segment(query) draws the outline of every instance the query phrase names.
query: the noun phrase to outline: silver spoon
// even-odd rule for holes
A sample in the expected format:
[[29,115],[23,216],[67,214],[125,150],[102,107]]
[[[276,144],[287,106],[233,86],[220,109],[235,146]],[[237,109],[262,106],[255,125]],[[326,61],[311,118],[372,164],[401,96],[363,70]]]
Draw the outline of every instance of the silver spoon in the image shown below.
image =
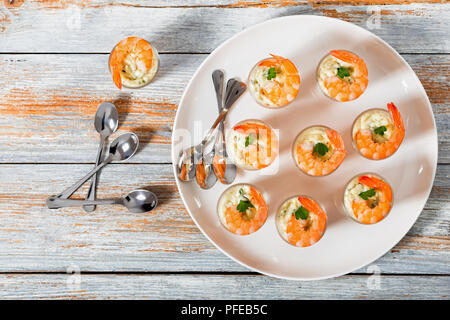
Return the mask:
[[[100,142],[97,154],[96,161],[96,166],[100,164],[106,139],[113,133],[115,132],[118,126],[119,119],[119,115],[115,105],[110,102],[102,102],[98,107],[95,116],[94,121],[94,125],[96,130],[100,135]],[[86,199],[87,200],[96,200],[96,189],[98,173],[93,175]],[[83,208],[86,212],[91,212],[95,210],[96,206],[94,205],[84,205]]]
[[[223,121],[219,126],[218,131],[221,138],[217,139],[214,149],[215,154],[213,156],[214,161],[213,162],[213,169],[216,175],[223,184],[231,184],[235,180],[236,174],[236,167],[229,159],[226,151],[225,142],[225,135]],[[224,75],[221,70],[214,71],[212,76],[215,89],[216,89],[216,96],[218,104],[218,109],[220,113],[223,108],[223,93]],[[225,163],[223,176],[224,177],[220,178],[221,175],[220,170],[214,163]],[[227,97],[230,93],[231,87],[227,86],[226,95]]]
[[[215,150],[218,139],[218,134],[216,137],[216,142],[213,147],[212,150],[205,154],[204,149],[202,151],[201,155],[197,164],[195,173],[196,181],[200,188],[205,189],[209,189],[216,184],[218,175],[213,162],[216,151]],[[224,73],[220,70],[215,70],[212,75],[216,97],[220,106],[219,109],[219,114],[222,110],[223,106],[223,89]],[[220,134],[220,128],[223,128],[223,119],[218,128]]]
[[94,200],[90,200],[64,199],[56,197],[51,197],[47,198],[46,203],[47,207],[51,209],[57,209],[61,208],[66,207],[85,205],[112,205],[117,204],[125,206],[130,212],[135,213],[142,213],[150,211],[154,209],[157,205],[158,201],[157,196],[153,192],[146,190],[135,190],[130,192],[127,196],[119,198],[108,199]]
[[205,145],[206,145],[210,142],[215,130],[225,117],[233,103],[239,98],[246,89],[246,84],[234,79],[229,79],[227,86],[230,86],[230,90],[229,95],[226,99],[225,106],[211,127],[208,133],[201,143],[195,146],[192,146],[180,152],[177,164],[177,174],[181,181],[189,181],[193,179],[195,175],[196,164],[201,155]]
[[116,138],[111,144],[109,148],[109,155],[97,166],[93,169],[81,179],[73,185],[65,190],[55,197],[67,199],[98,171],[109,163],[113,161],[123,161],[127,160],[133,156],[137,150],[139,145],[139,140],[137,136],[133,133],[125,133]]

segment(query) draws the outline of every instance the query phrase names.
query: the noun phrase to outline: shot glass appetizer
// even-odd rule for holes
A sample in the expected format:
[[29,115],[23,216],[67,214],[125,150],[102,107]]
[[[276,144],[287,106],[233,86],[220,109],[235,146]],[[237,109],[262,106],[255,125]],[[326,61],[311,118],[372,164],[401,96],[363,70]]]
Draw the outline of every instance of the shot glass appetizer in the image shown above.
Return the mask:
[[352,178],[345,188],[343,200],[345,211],[352,219],[364,224],[374,224],[384,219],[389,213],[392,207],[393,195],[391,187],[384,179],[377,175],[372,173],[365,173]]
[[264,168],[274,162],[278,154],[278,139],[274,131],[269,125],[262,121],[258,120],[244,120],[235,125],[227,134],[227,142],[226,146],[228,155],[233,163],[239,168],[247,170],[256,170]]
[[400,146],[405,136],[405,129],[403,121],[397,108],[392,102],[387,104],[387,111],[383,109],[371,109],[364,112],[358,116],[353,125],[352,131],[353,143],[362,156],[372,160],[378,160],[387,158],[396,152]]
[[295,163],[305,173],[312,176],[324,176],[329,174],[336,170],[342,163],[346,155],[346,149],[342,138],[337,131],[324,126],[313,126],[305,129],[298,135],[294,143],[292,151]]
[[117,44],[112,51],[109,58],[109,67],[114,83],[118,89],[122,89],[122,86],[129,88],[140,88],[150,83],[157,73],[159,66],[159,59],[157,51],[144,39],[136,37],[128,37]]
[[294,64],[288,59],[275,55],[271,55],[272,57],[263,60],[257,63],[251,70],[248,81],[250,91],[255,100],[264,107],[273,108],[279,108],[284,106],[293,101],[297,95],[300,87],[300,77]]
[[357,99],[366,89],[368,84],[368,73],[367,68],[362,58],[351,52],[344,50],[333,50],[320,61],[317,71],[317,75],[318,83],[324,94],[337,101],[343,102]]
[[319,241],[324,234],[326,227],[327,216],[325,212],[317,202],[311,198],[306,196],[295,196],[285,201],[279,208],[276,218],[276,223],[278,231],[281,237],[289,243],[298,247],[307,247],[312,245]]
[[237,184],[226,189],[219,199],[217,207],[218,216],[223,226],[232,233],[239,235],[247,235],[253,233],[263,226],[267,218],[268,212],[268,207],[261,193],[254,187],[248,184]]

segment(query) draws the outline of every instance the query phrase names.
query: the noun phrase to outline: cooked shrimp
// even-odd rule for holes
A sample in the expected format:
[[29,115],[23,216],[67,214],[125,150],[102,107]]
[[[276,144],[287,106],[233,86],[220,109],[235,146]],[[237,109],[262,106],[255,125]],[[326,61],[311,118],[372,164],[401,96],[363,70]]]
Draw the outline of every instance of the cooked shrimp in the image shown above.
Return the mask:
[[239,211],[237,207],[231,206],[226,209],[224,218],[227,229],[236,234],[243,235],[247,235],[256,231],[264,224],[267,218],[268,208],[262,195],[254,188],[250,186],[248,195],[245,195],[245,199],[251,203],[251,206],[244,212]]
[[299,247],[307,247],[315,243],[320,240],[324,233],[326,225],[327,215],[317,202],[307,197],[299,197],[298,199],[302,206],[308,211],[308,215],[306,219],[301,218],[297,219],[294,213],[292,214],[287,226],[286,230],[288,238],[288,242]]
[[[300,78],[297,70],[294,64],[289,60],[285,58],[271,54],[272,58],[267,59],[259,63],[257,67],[265,67],[266,69],[264,73],[267,77],[264,82],[262,82],[258,93],[270,100],[275,106],[283,106],[294,100],[298,93],[300,86]],[[274,77],[267,76],[269,73],[272,69]]]
[[205,188],[206,186],[206,175],[207,177],[205,165],[203,159],[199,159],[199,161],[197,165],[196,166],[196,178],[197,182],[200,187]]
[[[113,50],[110,56],[109,65],[115,85],[120,89],[122,88],[122,82],[124,78],[132,80],[136,80],[142,78],[151,69],[153,62],[153,50],[150,44],[146,40],[136,37],[129,37],[119,42]],[[142,79],[140,84],[144,84],[146,79]]]
[[388,183],[378,178],[366,176],[359,177],[359,182],[375,190],[375,195],[366,200],[359,198],[353,201],[352,206],[353,213],[358,221],[365,224],[371,224],[376,223],[383,219],[390,211],[392,203],[392,190]]
[[345,146],[342,137],[334,130],[327,128],[325,128],[326,135],[330,142],[326,144],[328,150],[323,156],[315,152],[314,151],[315,144],[309,140],[298,144],[296,152],[298,165],[303,171],[310,175],[317,176],[324,176],[334,171],[344,160],[346,153]]
[[375,133],[375,132],[368,129],[360,129],[355,136],[355,142],[357,147],[361,154],[370,159],[384,159],[396,152],[403,140],[405,135],[405,128],[400,114],[396,106],[391,101],[387,106],[391,119],[393,122],[392,130],[388,139],[384,139]]
[[341,66],[335,69],[335,74],[324,79],[323,84],[326,89],[329,96],[341,102],[350,101],[359,97],[365,90],[368,84],[368,71],[363,59],[352,53],[344,50],[331,50],[330,55],[350,65],[349,67]]
[[256,169],[261,169],[270,165],[275,159],[278,153],[278,141],[274,132],[267,126],[263,124],[251,122],[247,122],[243,124],[235,126],[232,130],[246,135],[246,142],[243,149],[244,155],[244,160],[246,165],[250,165]]
[[224,157],[220,156],[217,154],[215,154],[213,158],[213,169],[216,176],[223,184],[227,184],[227,182],[225,178],[226,162]]

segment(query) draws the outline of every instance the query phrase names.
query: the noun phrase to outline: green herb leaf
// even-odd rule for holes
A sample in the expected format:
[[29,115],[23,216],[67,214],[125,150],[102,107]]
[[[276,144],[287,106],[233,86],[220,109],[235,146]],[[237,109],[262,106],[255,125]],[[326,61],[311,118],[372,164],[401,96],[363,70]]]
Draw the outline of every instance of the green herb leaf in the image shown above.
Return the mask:
[[295,212],[295,217],[297,220],[301,218],[301,219],[306,220],[308,218],[309,214],[309,212],[302,206],[300,206]]
[[321,143],[317,143],[314,147],[313,152],[319,154],[320,156],[324,156],[329,150],[329,149],[325,144]]
[[244,190],[241,188],[239,190],[239,194],[242,196],[246,195],[245,194]]
[[252,144],[254,139],[255,138],[251,135],[248,135],[246,138],[245,143],[245,147],[246,147]]
[[388,129],[384,126],[379,126],[381,127],[378,127],[374,129],[374,133],[381,136],[384,136],[384,132]]
[[343,67],[339,67],[337,70],[337,74],[342,80],[345,76],[346,77],[350,76],[350,72],[349,68]]
[[268,72],[267,79],[270,80],[276,77],[276,72],[274,67],[270,67],[272,68],[269,68]]
[[254,208],[254,207],[248,199],[244,200],[240,200],[239,204],[237,205],[237,209],[239,212],[244,213],[250,208]]
[[371,197],[375,196],[376,192],[375,193],[375,189],[369,189],[369,190],[359,193],[359,195],[363,200],[367,200]]

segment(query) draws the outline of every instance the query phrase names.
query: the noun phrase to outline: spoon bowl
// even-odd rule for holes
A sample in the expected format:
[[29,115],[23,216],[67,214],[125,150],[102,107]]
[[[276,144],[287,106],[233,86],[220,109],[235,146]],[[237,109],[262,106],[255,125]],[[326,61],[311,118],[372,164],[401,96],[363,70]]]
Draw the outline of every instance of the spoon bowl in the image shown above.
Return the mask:
[[157,196],[153,192],[142,189],[131,191],[128,195],[123,198],[123,204],[130,212],[135,213],[142,213],[147,212],[153,210],[157,206],[158,202]]
[[94,126],[97,132],[103,137],[107,137],[116,131],[118,126],[119,120],[119,115],[117,110],[114,104],[110,102],[102,102],[98,107],[95,115],[94,122]]
[[111,144],[109,150],[111,158],[111,161],[124,161],[129,159],[135,154],[138,149],[139,144],[139,140],[136,134],[130,132],[123,134],[116,138]]

